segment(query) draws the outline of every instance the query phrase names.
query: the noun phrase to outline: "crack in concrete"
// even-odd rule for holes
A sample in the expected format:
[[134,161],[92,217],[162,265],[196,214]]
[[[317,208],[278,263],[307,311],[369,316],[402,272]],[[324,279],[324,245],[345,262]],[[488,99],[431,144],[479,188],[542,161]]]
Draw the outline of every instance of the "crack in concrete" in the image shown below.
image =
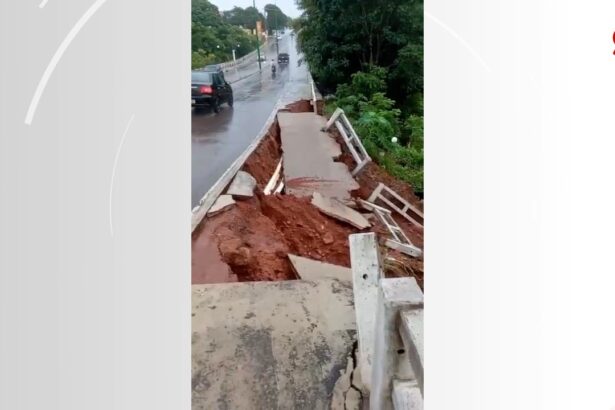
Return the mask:
[[352,354],[351,352],[353,363],[353,369],[350,375],[350,388],[355,390],[359,393],[360,401],[361,403],[363,400],[363,393],[361,389],[354,384],[355,372],[357,370],[358,366],[357,352],[358,350],[358,340],[357,340],[353,343]]
[[360,388],[355,383],[355,372],[357,369],[358,363],[357,359],[358,341],[354,340],[352,349],[348,357],[348,362],[345,370],[341,372],[335,387],[330,409],[333,410],[358,410],[361,408],[363,400],[363,394]]

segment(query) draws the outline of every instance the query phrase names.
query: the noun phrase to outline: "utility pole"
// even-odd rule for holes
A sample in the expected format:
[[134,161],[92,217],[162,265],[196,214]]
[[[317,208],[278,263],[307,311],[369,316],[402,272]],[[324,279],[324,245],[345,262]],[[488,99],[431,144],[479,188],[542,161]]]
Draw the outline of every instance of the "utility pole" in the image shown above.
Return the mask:
[[[238,70],[236,59],[236,48],[233,48],[232,50],[234,66],[235,67],[235,71],[237,76],[239,75]],[[240,44],[237,44],[237,48],[239,48]]]
[[[257,19],[255,23],[255,29],[257,44],[257,54],[259,69],[260,70],[262,71],[261,61],[260,48],[260,39],[258,33],[258,16]],[[255,1],[255,0],[253,0],[253,6],[256,10]]]
[[[277,13],[277,9],[274,17],[275,21],[276,31],[277,29],[276,36],[276,47],[277,57],[279,57],[279,42],[278,38],[279,34],[278,35],[279,31],[277,16],[278,17]],[[277,7],[277,0],[275,0],[273,4]]]

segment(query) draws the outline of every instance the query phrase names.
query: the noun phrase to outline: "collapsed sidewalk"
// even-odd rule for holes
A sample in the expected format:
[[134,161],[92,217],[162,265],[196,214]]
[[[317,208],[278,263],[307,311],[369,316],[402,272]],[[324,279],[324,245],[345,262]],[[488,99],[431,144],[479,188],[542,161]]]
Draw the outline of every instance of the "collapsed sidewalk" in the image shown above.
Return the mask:
[[349,235],[372,232],[377,234],[383,274],[387,277],[411,277],[422,287],[423,275],[422,248],[423,244],[422,205],[408,186],[394,179],[375,163],[367,161],[356,175],[351,174],[358,158],[347,143],[350,131],[344,122],[332,123],[312,112],[310,101],[302,100],[281,108],[266,134],[229,182],[225,193],[213,199],[193,234],[192,252],[193,314],[193,408],[213,408],[222,403],[230,408],[292,408],[299,409],[358,408],[361,394],[355,385],[349,386],[339,396],[340,375],[354,374],[357,333],[354,304],[357,297],[353,292],[353,275],[356,268],[351,262]]
[[[253,195],[235,200],[233,204],[222,212],[208,216],[193,234],[193,284],[245,281],[298,279],[286,255],[292,254],[350,268],[348,235],[364,231],[352,225],[326,215],[312,204],[313,193],[318,191],[326,197],[338,199],[353,207],[355,211],[364,214],[373,226],[368,230],[379,233],[382,238],[390,237],[387,227],[371,212],[360,204],[357,199],[368,200],[380,183],[391,188],[409,203],[418,208],[422,203],[413,194],[409,186],[394,179],[372,161],[353,180],[348,170],[353,160],[351,155],[341,149],[343,143],[337,129],[327,133],[318,131],[325,123],[324,118],[309,113],[309,100],[289,106],[288,112],[281,112],[256,149],[243,165],[242,170],[254,177],[256,184]],[[398,250],[382,247],[388,258],[387,276],[414,276],[422,285],[423,269],[422,258],[412,258]],[[282,162],[283,148],[279,117],[284,122],[300,120],[299,127],[282,124],[286,131],[297,132],[302,145],[311,140],[304,138],[311,133],[320,137],[320,150],[306,151],[307,146],[297,146],[295,151],[287,152]],[[394,212],[392,217],[413,244],[420,249],[423,245],[423,229]],[[285,185],[285,194],[264,195],[264,190],[280,164],[279,174]],[[327,162],[315,163],[306,156],[328,151],[331,155]],[[309,132],[301,134],[310,117],[319,118]]]

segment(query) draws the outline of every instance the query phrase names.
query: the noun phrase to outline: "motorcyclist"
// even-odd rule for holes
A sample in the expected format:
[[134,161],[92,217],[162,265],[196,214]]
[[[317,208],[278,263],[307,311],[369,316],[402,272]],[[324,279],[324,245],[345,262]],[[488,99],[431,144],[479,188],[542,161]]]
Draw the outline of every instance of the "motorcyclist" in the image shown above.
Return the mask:
[[276,66],[273,58],[272,60],[272,64],[271,69],[273,74],[277,73],[276,72]]

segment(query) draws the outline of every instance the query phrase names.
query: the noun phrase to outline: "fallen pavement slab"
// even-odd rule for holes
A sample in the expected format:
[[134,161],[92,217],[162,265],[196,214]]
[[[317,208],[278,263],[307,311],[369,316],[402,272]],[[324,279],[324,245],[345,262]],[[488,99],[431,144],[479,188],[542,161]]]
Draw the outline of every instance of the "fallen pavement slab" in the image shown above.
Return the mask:
[[212,206],[207,212],[207,216],[213,216],[229,209],[236,204],[236,203],[231,195],[222,195],[218,197]]
[[310,113],[293,113],[279,112],[278,121],[280,127],[283,156],[283,170],[286,193],[299,197],[310,197],[313,192],[320,192],[325,196],[339,199],[345,201],[351,198],[350,192],[359,188],[358,184],[352,177],[345,164],[333,161],[339,153],[339,145],[325,132],[320,131],[326,122],[323,117]]
[[227,191],[227,195],[230,195],[244,197],[252,197],[254,189],[256,186],[256,181],[254,177],[248,173],[244,171],[238,171],[230,186]]
[[318,192],[314,192],[313,194],[311,203],[319,209],[322,213],[326,215],[347,223],[359,229],[365,229],[371,226],[370,222],[360,213],[345,205],[339,201],[333,198],[327,198]]
[[301,279],[312,281],[324,279],[335,279],[345,281],[352,281],[352,272],[350,268],[317,261],[295,255],[289,254],[288,257],[292,265],[294,270]]

